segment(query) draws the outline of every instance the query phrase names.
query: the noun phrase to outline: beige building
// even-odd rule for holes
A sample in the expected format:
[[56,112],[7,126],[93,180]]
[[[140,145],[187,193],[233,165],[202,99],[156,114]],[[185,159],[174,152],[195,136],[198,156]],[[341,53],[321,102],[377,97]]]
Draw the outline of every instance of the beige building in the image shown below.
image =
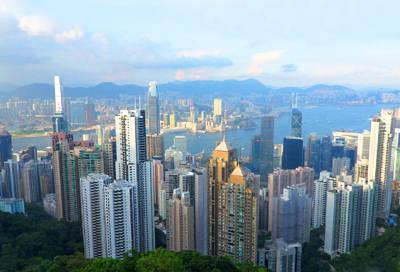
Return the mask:
[[195,237],[194,214],[194,207],[190,203],[190,192],[183,192],[178,188],[174,190],[172,199],[169,200],[168,207],[168,220],[167,229],[168,227],[167,236],[167,246],[168,250],[174,251],[191,250],[195,250]]
[[219,195],[223,184],[228,183],[228,178],[237,164],[237,156],[236,149],[229,147],[224,138],[214,150],[208,164],[208,208],[208,254],[216,256],[219,255],[218,252],[219,237],[218,232],[219,205],[218,203],[220,198]]
[[249,172],[238,165],[230,175],[228,182],[222,184],[219,195],[218,210],[218,255],[223,256],[229,256],[240,262],[256,262],[258,226],[258,199],[260,183],[260,176]]

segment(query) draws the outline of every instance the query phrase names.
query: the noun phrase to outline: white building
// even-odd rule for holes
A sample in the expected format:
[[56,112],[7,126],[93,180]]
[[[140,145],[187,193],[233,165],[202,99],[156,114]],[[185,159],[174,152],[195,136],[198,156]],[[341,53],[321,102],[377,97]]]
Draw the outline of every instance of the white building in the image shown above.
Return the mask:
[[336,178],[330,177],[330,173],[326,171],[321,171],[319,179],[314,181],[314,193],[313,203],[312,226],[313,230],[320,227],[320,226],[325,225],[326,209],[327,192],[332,189],[333,189],[336,183]]
[[343,182],[339,183],[337,188],[328,191],[327,196],[326,214],[325,237],[324,251],[331,255],[339,253],[348,253],[355,247],[372,237],[375,233],[376,205],[376,193],[374,189],[374,183],[364,181],[364,183],[347,184]]
[[63,113],[63,103],[62,99],[63,95],[63,87],[62,85],[60,76],[56,75],[57,76],[54,76],[55,95],[55,113]]
[[137,192],[137,187],[135,182],[130,182],[119,180],[104,188],[105,221],[106,256],[106,257],[117,258],[122,258],[125,253],[133,249],[140,252],[140,235],[138,229],[140,225],[137,209],[138,205]]
[[392,183],[392,178],[390,174],[391,148],[392,137],[391,136],[392,129],[393,111],[391,110],[382,110],[380,116],[374,117],[371,121],[371,128],[369,152],[368,176],[368,180],[376,182],[378,186],[378,216],[385,218],[389,215],[391,201]]
[[104,188],[106,186],[112,183],[112,178],[104,174],[89,174],[88,176],[80,179],[81,200],[82,228],[84,245],[85,257],[88,258],[93,258],[106,257],[105,222]]
[[137,223],[133,235],[138,237],[138,251],[144,253],[155,249],[154,209],[153,184],[153,170],[151,162],[147,161],[145,115],[144,110],[121,110],[119,114],[115,116],[117,160],[116,161],[116,176],[118,180],[125,180],[135,185],[137,192],[137,201],[134,208],[137,210]]

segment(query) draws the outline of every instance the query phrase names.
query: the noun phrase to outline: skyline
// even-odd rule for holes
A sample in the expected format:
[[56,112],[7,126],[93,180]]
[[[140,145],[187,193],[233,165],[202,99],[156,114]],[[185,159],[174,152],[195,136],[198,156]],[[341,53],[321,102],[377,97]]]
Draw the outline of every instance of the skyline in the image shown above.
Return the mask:
[[199,3],[192,1],[183,2],[175,0],[144,3],[129,1],[90,0],[83,3],[72,1],[62,3],[51,1],[3,0],[0,4],[0,62],[0,82],[23,84],[35,82],[49,82],[53,74],[62,74],[66,84],[92,84],[105,81],[145,84],[155,78],[160,83],[176,80],[210,79],[214,80],[255,78],[267,85],[280,86],[306,86],[318,83],[346,85],[352,87],[400,87],[399,40],[396,24],[399,20],[396,14],[400,4],[393,0],[387,2],[385,6],[371,1],[306,1],[253,1],[250,6],[243,1],[203,1]]

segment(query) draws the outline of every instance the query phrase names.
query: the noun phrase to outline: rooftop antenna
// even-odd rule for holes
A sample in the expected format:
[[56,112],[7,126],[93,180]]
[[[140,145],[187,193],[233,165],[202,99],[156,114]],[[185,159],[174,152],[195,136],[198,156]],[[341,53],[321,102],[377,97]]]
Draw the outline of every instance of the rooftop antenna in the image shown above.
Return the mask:
[[292,99],[291,108],[293,109],[297,109],[298,107],[298,100],[297,93],[292,93]]
[[141,96],[139,94],[139,110],[141,110]]
[[137,107],[137,102],[136,97],[135,95],[134,102],[134,108],[136,111]]

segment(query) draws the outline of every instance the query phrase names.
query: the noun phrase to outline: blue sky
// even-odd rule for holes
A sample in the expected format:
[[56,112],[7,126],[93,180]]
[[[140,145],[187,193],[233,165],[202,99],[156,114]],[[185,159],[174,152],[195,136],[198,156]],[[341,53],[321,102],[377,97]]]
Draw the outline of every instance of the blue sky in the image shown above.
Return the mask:
[[60,74],[67,84],[90,84],[106,81],[144,84],[152,79],[161,82],[176,80],[256,78],[268,85],[281,86],[295,85],[301,86],[319,83],[342,84],[357,87],[400,87],[400,0],[378,0],[254,0],[250,1],[228,0],[160,0],[156,1],[116,0],[0,0],[0,82],[22,83],[39,82],[51,82],[52,74]]

